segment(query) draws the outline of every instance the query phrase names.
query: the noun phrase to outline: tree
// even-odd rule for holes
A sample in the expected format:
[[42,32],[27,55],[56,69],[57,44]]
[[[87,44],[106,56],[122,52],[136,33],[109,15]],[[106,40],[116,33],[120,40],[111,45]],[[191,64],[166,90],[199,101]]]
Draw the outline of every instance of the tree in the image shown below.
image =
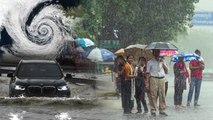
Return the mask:
[[79,24],[78,22],[74,30],[78,36],[83,37],[92,38],[90,39],[96,40],[97,36],[99,36],[101,34],[102,24],[102,7],[100,6],[102,2],[103,1],[95,0],[80,0],[80,5],[76,7],[68,8],[70,9],[65,10],[67,16],[74,16],[74,20],[76,16],[77,17],[81,17],[82,19],[82,20]]
[[[105,26],[109,26],[106,30],[115,28],[119,29],[120,33],[120,39],[123,46],[127,46],[128,44],[137,42],[147,44],[154,41],[169,41],[174,40],[179,32],[185,32],[189,22],[192,18],[194,9],[193,0],[157,0],[153,1],[147,0],[134,0],[130,1],[124,0],[126,1],[116,0],[109,0],[104,7],[109,10],[114,11],[110,13],[105,12],[105,18],[103,19]],[[107,34],[105,37],[110,36]]]
[[[154,41],[170,41],[176,39],[177,34],[180,33],[185,32],[188,25],[193,16],[194,6],[193,4],[194,0],[152,0],[154,1],[146,0],[109,0],[105,1],[97,0],[81,0],[81,4],[83,7],[85,12],[83,16],[84,20],[83,20],[79,29],[86,31],[86,33],[90,38],[91,36],[95,39],[102,40],[111,39],[119,39],[122,47],[126,47],[127,45],[137,43],[148,44]],[[114,30],[118,30],[118,38],[115,37],[113,33]]]

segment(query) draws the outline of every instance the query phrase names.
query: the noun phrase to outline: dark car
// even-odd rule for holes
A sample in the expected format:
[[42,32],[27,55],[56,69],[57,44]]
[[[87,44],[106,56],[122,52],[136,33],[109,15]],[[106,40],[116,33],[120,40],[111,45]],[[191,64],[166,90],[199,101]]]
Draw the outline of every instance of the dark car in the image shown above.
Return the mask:
[[46,97],[69,97],[71,93],[69,88],[64,78],[64,76],[62,70],[57,62],[52,60],[21,60],[18,65],[15,72],[13,73],[8,74],[8,77],[12,77],[11,78],[9,86],[9,96],[12,97],[25,96],[29,97],[32,96],[36,96],[41,97],[39,96]]

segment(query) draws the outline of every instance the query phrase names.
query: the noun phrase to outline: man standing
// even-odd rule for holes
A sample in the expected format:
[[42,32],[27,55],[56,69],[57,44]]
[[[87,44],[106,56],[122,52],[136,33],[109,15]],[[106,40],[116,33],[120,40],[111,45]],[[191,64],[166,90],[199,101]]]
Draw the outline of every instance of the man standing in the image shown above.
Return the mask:
[[117,59],[118,64],[117,62],[117,67],[115,71],[116,71],[117,76],[116,77],[116,86],[118,87],[115,89],[119,91],[116,91],[116,92],[120,91],[119,92],[121,95],[122,108],[124,108],[124,99],[125,101],[124,94],[125,94],[124,91],[124,86],[125,78],[124,67],[126,63],[126,61],[123,56],[119,55],[121,56],[117,56],[116,61]]
[[165,74],[169,73],[168,72],[168,68],[166,64],[162,58],[160,56],[160,50],[154,48],[153,53],[154,58],[148,61],[147,66],[147,78],[149,78],[150,84],[150,92],[151,98],[149,102],[150,102],[151,115],[154,116],[156,116],[157,104],[157,100],[159,97],[159,114],[161,115],[168,116],[166,112],[165,114],[166,105],[165,98]]
[[205,66],[203,58],[201,56],[201,51],[197,49],[196,51],[195,49],[195,53],[200,56],[200,59],[198,60],[194,60],[190,61],[189,66],[190,72],[191,70],[191,79],[189,81],[190,86],[188,96],[187,102],[187,106],[191,106],[190,105],[192,98],[194,90],[195,88],[194,104],[194,106],[201,106],[198,103],[200,91],[202,79],[202,73],[204,69]]

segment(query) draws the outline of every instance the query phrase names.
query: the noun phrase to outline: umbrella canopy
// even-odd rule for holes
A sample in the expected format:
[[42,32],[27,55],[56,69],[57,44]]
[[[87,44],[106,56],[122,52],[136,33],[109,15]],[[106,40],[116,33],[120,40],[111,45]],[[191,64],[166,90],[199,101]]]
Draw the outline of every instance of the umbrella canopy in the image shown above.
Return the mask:
[[142,50],[148,45],[137,44],[133,44],[135,45],[130,45],[125,48],[125,50],[134,49],[142,49]]
[[134,56],[135,60],[139,60],[137,59],[142,56],[146,58],[148,60],[152,58],[153,58],[152,52],[147,50],[148,51],[145,51],[145,47],[148,45],[138,44],[132,44],[134,45],[130,45],[125,48],[125,52],[126,54],[130,54]]
[[124,55],[125,53],[125,52],[124,48],[122,48],[118,50],[113,54],[118,55]]
[[145,49],[148,50],[156,49],[165,50],[178,50],[178,48],[174,45],[168,42],[154,42],[150,43],[149,45],[147,45]]
[[90,50],[89,50],[85,52],[84,52],[83,56],[91,60],[91,61],[98,62],[110,60],[114,60],[115,59],[115,55],[110,51],[106,49],[102,48],[95,48]]
[[90,46],[94,46],[95,45],[93,41],[87,38],[78,38],[76,39],[75,39],[77,43],[78,44],[83,48],[89,47]]
[[178,62],[178,57],[184,57],[184,62],[188,62],[192,60],[199,60],[200,58],[201,57],[197,55],[197,54],[189,52],[181,52],[183,53],[176,54],[172,57],[171,61],[176,62]]
[[160,50],[160,56],[169,57],[170,57],[178,53],[178,51],[174,50]]

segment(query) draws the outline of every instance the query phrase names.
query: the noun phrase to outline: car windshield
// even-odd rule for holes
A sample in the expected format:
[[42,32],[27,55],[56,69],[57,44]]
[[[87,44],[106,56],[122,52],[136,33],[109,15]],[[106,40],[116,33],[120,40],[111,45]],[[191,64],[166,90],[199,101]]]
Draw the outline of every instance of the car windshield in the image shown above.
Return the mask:
[[17,77],[19,78],[34,79],[59,79],[63,77],[63,75],[60,68],[57,64],[38,63],[27,63],[25,64],[21,64],[18,69],[17,73]]

